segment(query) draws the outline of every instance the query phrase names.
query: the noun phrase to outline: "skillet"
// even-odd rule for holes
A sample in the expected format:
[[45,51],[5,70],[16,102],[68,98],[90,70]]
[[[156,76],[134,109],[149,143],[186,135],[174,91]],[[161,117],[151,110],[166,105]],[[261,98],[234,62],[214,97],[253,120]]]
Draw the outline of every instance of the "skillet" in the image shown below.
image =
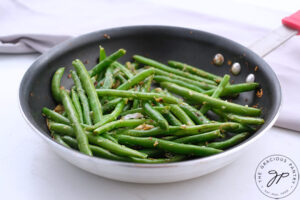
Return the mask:
[[[104,177],[122,181],[144,183],[159,183],[179,181],[197,177],[219,169],[236,159],[249,146],[267,131],[276,121],[281,102],[281,91],[279,82],[275,74],[267,63],[259,56],[247,48],[235,42],[217,35],[202,31],[185,28],[165,26],[130,26],[103,30],[83,35],[73,39],[63,42],[42,55],[34,62],[25,74],[20,85],[19,94],[20,106],[25,119],[32,128],[51,146],[53,150],[66,160],[79,167],[90,172]],[[257,131],[246,140],[240,144],[219,154],[208,157],[174,163],[160,164],[143,164],[119,162],[88,156],[74,150],[67,149],[56,142],[51,138],[41,111],[43,107],[54,108],[55,104],[50,88],[51,78],[58,67],[66,67],[66,72],[72,69],[71,62],[78,57],[83,61],[88,69],[92,68],[98,60],[100,43],[109,54],[120,48],[126,49],[127,53],[119,61],[124,62],[132,59],[132,55],[139,54],[165,63],[171,59],[183,62],[222,76],[226,73],[230,74],[230,67],[227,62],[239,62],[243,68],[238,76],[231,75],[231,79],[236,83],[244,82],[249,73],[254,73],[256,82],[258,82],[263,90],[263,95],[260,99],[252,92],[243,93],[234,101],[243,105],[257,105],[262,109],[265,122]],[[221,53],[225,59],[223,66],[216,66],[211,63],[215,53]],[[67,72],[61,82],[67,88],[72,85],[72,80],[67,78]],[[254,70],[257,65],[258,71]]]

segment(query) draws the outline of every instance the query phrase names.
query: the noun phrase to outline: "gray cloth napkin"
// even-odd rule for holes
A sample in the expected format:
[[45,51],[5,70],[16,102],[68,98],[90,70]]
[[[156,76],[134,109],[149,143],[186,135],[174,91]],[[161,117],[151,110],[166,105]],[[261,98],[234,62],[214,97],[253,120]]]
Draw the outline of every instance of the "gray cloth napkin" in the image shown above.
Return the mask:
[[71,38],[71,36],[57,35],[53,35],[31,34],[19,34],[17,35],[0,36],[0,53],[32,53],[37,52],[42,53],[46,51],[57,44],[61,43],[67,39]]
[[[27,53],[38,52],[43,53],[53,46],[71,37],[88,32],[106,28],[129,25],[149,24],[168,25],[187,27],[203,30],[221,35],[236,41],[247,46],[275,28],[272,24],[280,24],[279,19],[290,14],[284,12],[249,6],[245,7],[235,3],[230,4],[226,1],[227,6],[223,14],[221,9],[216,13],[213,7],[195,5],[190,0],[186,5],[190,5],[191,9],[182,9],[174,7],[170,3],[167,7],[156,2],[131,0],[127,1],[116,0],[112,1],[106,0],[102,1],[88,0],[83,3],[79,0],[70,0],[66,1],[64,6],[57,6],[63,4],[58,0],[47,1],[42,4],[37,4],[35,0],[24,0],[14,1],[4,0],[7,9],[3,10],[2,17],[0,17],[0,25],[5,31],[0,31],[0,53]],[[299,90],[300,82],[300,64],[299,60],[300,48],[300,37],[296,36],[264,58],[278,75],[282,87],[283,97],[282,107],[276,125],[285,128],[300,131],[300,94]],[[256,22],[252,17],[265,20],[265,26],[261,26],[261,20]],[[251,20],[247,17],[251,15]]]

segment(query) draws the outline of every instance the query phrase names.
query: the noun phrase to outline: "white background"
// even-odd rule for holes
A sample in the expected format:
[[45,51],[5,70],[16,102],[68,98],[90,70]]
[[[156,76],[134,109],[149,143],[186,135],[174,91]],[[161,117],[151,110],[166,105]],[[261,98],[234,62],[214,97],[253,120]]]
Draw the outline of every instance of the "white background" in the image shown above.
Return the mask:
[[[290,157],[300,168],[300,158],[299,133],[277,128],[273,128],[234,163],[214,173],[195,179],[178,183],[149,185],[123,183],[109,180],[90,174],[75,167],[63,160],[50,150],[44,141],[28,127],[20,114],[18,103],[18,87],[22,76],[38,55],[9,55],[1,54],[0,59],[0,88],[1,94],[0,102],[1,108],[0,123],[0,199],[7,199],[91,199],[121,199],[125,200],[146,199],[262,199],[269,199],[262,195],[256,187],[254,179],[255,170],[258,164],[263,158],[272,154],[280,154]],[[272,29],[277,26],[284,14],[294,11],[296,7],[300,8],[299,1],[286,1],[279,3],[264,0],[258,1],[221,1],[211,0],[207,2],[200,2],[180,1],[153,1],[158,5],[173,2],[171,6],[184,9],[188,12],[200,12],[206,15],[219,17],[252,26],[256,26],[261,32],[254,37],[246,35],[239,40],[246,45],[251,43],[253,39],[268,30]],[[285,199],[300,199],[300,191],[299,186],[294,193]],[[243,15],[249,8],[253,15]],[[225,36],[234,39],[229,33],[229,31],[225,31]],[[147,23],[151,24],[151,19]],[[188,22],[185,26],[189,26]]]

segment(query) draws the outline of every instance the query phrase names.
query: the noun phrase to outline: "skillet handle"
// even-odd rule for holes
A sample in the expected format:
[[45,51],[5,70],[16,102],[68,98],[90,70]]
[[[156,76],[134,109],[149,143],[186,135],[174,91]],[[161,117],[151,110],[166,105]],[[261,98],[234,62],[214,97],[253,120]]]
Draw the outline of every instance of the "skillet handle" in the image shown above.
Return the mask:
[[274,30],[258,40],[249,46],[250,49],[260,56],[263,57],[265,56],[277,48],[288,40],[292,37],[298,34],[300,34],[300,10],[288,17],[283,18],[282,21],[283,25]]

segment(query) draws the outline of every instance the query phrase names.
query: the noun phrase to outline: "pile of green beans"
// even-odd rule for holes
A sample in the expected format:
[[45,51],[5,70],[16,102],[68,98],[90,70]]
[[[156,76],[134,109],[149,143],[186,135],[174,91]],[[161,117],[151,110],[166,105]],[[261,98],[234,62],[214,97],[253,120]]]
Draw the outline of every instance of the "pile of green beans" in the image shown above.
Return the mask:
[[176,61],[169,61],[167,65],[139,55],[133,55],[133,63],[128,62],[124,65],[117,60],[126,53],[125,49],[120,49],[108,56],[104,48],[100,46],[98,63],[88,71],[84,64],[78,58],[72,62],[74,69],[69,72],[74,84],[69,91],[60,84],[66,68],[60,68],[54,73],[51,84],[51,91],[54,99],[58,104],[53,110],[45,107],[41,110],[46,119],[47,125],[52,137],[60,144],[68,148],[77,150],[87,155],[125,162],[145,163],[149,164],[175,162],[217,154],[240,143],[246,139],[265,122],[260,116],[262,111],[255,107],[239,105],[228,100],[241,93],[257,89],[259,83],[250,83],[230,84],[230,77],[227,73],[222,77],[184,63]]

